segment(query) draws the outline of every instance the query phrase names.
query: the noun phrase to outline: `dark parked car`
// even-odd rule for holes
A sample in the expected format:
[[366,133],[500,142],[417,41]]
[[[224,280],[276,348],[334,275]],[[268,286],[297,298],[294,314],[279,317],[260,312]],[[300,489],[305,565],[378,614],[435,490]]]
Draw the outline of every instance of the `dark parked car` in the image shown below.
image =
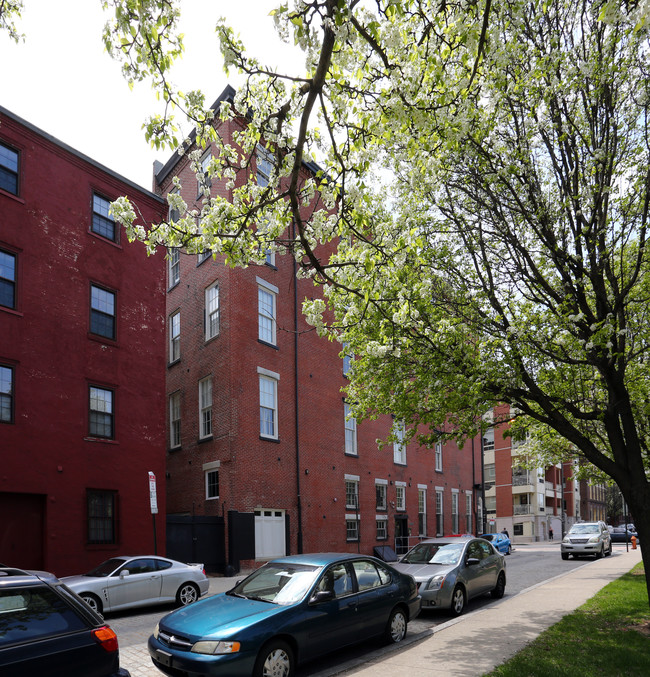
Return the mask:
[[420,598],[413,578],[398,572],[389,565],[373,557],[332,553],[292,556],[269,562],[227,592],[210,597],[173,612],[162,618],[148,642],[149,652],[156,667],[169,676],[192,675],[237,677],[292,676],[296,664],[381,634],[389,642],[400,642],[406,634],[408,622],[420,611]]
[[35,573],[13,568],[0,568],[0,675],[6,677],[129,677],[129,672],[119,667],[118,641],[114,631],[78,597],[52,575],[44,572]]
[[622,543],[631,542],[632,535],[638,540],[638,535],[636,531],[630,530],[626,530],[625,527],[615,527],[610,530],[611,543]]

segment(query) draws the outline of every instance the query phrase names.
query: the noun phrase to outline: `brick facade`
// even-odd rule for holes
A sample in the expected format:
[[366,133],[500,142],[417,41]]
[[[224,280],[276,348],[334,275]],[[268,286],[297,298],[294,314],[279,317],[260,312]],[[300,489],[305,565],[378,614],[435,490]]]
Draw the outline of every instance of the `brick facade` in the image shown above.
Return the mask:
[[[158,553],[165,552],[164,439],[165,309],[163,256],[147,257],[143,244],[129,244],[119,229],[113,239],[93,231],[93,196],[109,201],[125,194],[136,201],[145,221],[154,222],[166,215],[165,202],[6,111],[0,108],[0,179],[0,251],[3,289],[16,292],[0,296],[0,394],[3,406],[0,427],[0,559],[4,564],[49,570],[60,576],[82,572],[115,554],[154,551],[153,521],[150,513],[148,471],[155,472],[159,482],[157,536]],[[91,414],[90,394],[95,396],[93,408],[113,408]],[[112,298],[113,311],[105,304]]]

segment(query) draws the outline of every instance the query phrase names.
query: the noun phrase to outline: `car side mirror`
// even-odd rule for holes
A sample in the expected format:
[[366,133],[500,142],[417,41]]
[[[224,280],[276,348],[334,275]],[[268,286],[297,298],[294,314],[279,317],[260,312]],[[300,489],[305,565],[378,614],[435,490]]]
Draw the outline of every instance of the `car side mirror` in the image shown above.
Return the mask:
[[467,561],[467,566],[471,566],[478,565],[480,561],[478,558],[470,557]]
[[130,575],[130,571],[127,569],[123,569],[125,570],[121,570],[119,575],[120,579],[122,579],[127,576]]
[[319,603],[331,600],[335,598],[334,592],[331,590],[322,590],[315,593],[310,600],[310,603]]

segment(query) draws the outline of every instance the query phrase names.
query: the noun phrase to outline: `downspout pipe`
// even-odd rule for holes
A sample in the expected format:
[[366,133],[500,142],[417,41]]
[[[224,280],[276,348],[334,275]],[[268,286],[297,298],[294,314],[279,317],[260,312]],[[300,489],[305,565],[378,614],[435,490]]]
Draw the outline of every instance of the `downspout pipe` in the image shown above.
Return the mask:
[[[303,548],[302,507],[301,498],[301,488],[300,475],[301,471],[300,454],[300,440],[299,411],[300,413],[298,386],[299,386],[299,351],[298,314],[297,265],[295,256],[293,256],[294,311],[294,406],[295,416],[294,420],[295,434],[296,492],[298,529],[297,532],[297,550],[298,554],[303,554]],[[295,223],[292,223],[292,240],[295,240]]]

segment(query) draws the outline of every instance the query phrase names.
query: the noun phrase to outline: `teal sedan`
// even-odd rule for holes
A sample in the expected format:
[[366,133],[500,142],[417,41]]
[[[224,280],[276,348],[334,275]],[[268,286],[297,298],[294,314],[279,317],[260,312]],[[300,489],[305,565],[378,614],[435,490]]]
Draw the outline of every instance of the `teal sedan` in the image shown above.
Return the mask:
[[370,556],[329,553],[286,557],[267,563],[227,592],[207,598],[173,612],[162,618],[148,642],[148,649],[154,665],[162,672],[171,676],[183,675],[189,677],[227,675],[231,677],[292,677],[297,664],[372,637],[381,636],[389,643],[401,642],[406,635],[408,622],[419,614],[421,601],[413,578]]

